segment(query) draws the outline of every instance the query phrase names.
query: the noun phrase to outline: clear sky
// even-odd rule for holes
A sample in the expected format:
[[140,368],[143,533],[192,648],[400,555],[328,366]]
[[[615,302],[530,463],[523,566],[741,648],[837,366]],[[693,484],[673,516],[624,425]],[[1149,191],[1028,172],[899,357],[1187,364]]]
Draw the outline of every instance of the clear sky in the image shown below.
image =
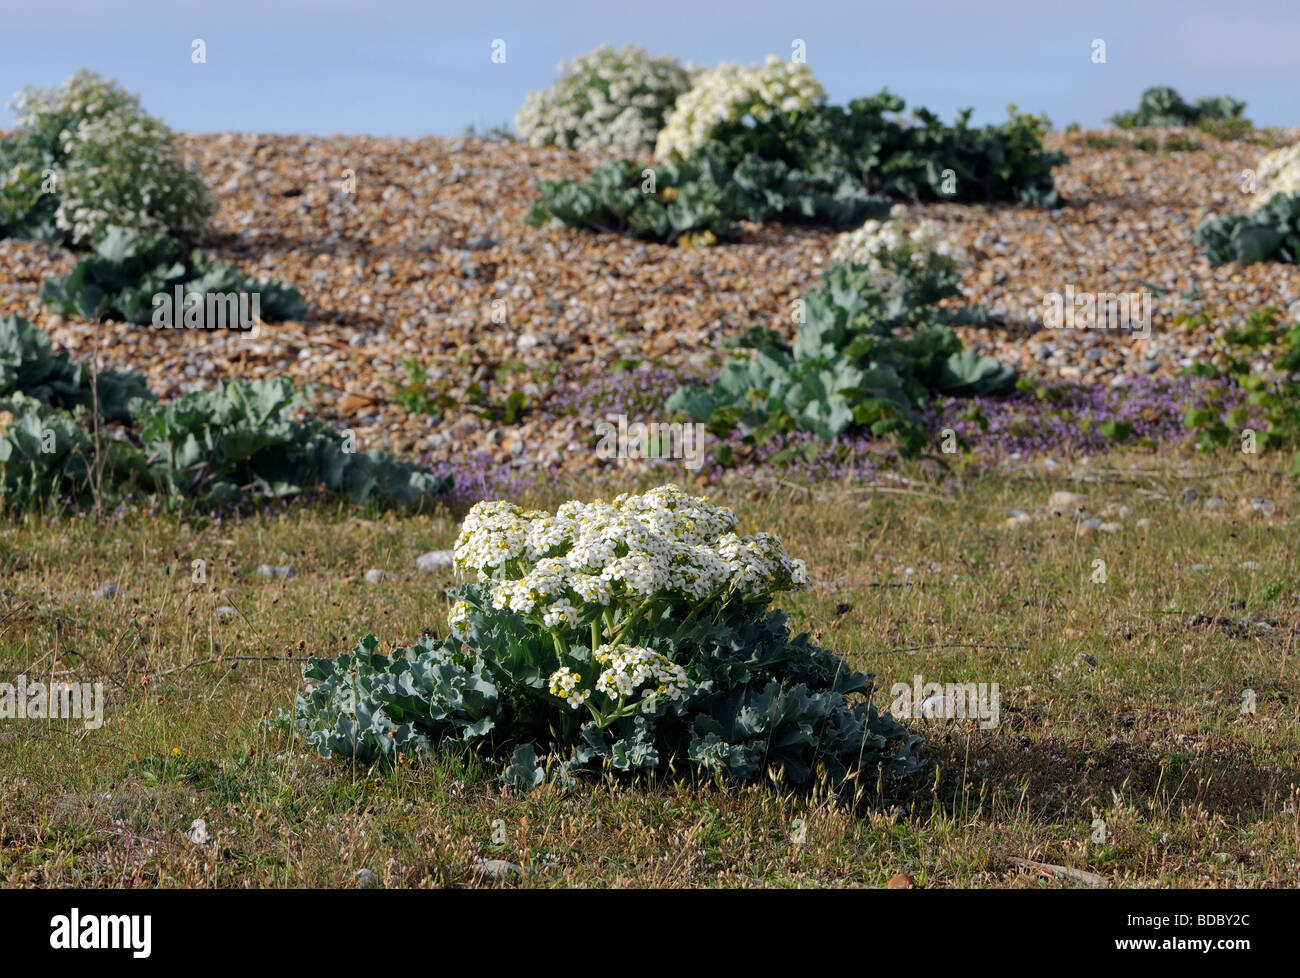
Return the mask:
[[[973,106],[977,123],[1002,119],[1007,103],[1048,115],[1057,129],[1071,122],[1095,127],[1116,110],[1135,107],[1141,89],[1156,84],[1173,85],[1187,98],[1226,93],[1248,101],[1247,115],[1260,125],[1300,126],[1300,0],[1234,3],[1197,0],[951,0],[828,2],[817,0],[609,0],[570,2],[555,0],[347,0],[139,0],[0,0],[0,95],[7,96],[26,84],[50,85],[86,65],[140,93],[145,107],[179,130],[417,135],[461,133],[470,122],[481,129],[511,120],[527,91],[549,85],[557,64],[602,42],[637,44],[699,64],[760,61],[768,52],[788,57],[795,38],[805,40],[808,61],[836,103],[887,88],[950,119],[956,108]],[[206,42],[206,64],[192,63],[193,40]],[[490,60],[495,39],[505,40],[505,64]],[[1096,38],[1106,42],[1106,63],[1091,60]],[[0,110],[0,128],[13,125],[12,112]]]

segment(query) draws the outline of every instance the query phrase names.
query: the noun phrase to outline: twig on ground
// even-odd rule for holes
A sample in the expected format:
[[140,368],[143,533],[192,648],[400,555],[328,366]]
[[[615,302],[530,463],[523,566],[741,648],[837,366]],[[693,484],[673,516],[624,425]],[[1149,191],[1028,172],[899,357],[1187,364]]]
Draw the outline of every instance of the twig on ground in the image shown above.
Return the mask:
[[1011,650],[1022,651],[1027,650],[1028,646],[1016,645],[986,644],[978,643],[938,643],[882,650],[881,654],[950,648],[965,648]]
[[1008,857],[1008,861],[1018,868],[1036,871],[1045,875],[1055,877],[1062,877],[1094,887],[1109,888],[1110,884],[1106,879],[1094,873],[1053,864],[1048,864],[1017,857]]

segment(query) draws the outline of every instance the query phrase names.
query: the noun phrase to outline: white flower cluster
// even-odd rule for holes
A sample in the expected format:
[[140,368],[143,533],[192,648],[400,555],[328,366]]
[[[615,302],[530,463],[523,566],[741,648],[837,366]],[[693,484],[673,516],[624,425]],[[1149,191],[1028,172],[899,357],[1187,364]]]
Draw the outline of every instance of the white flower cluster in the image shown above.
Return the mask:
[[18,127],[25,131],[39,133],[46,141],[55,142],[64,130],[74,127],[83,121],[91,121],[110,115],[137,115],[142,113],[138,96],[86,69],[81,69],[61,86],[44,89],[30,86],[17,93],[8,106],[14,112]]
[[1265,205],[1274,197],[1280,194],[1300,194],[1300,142],[1292,146],[1281,148],[1270,152],[1260,159],[1256,169],[1257,189],[1255,203],[1253,209],[1259,209]]
[[750,117],[759,122],[769,121],[775,111],[792,112],[806,110],[825,101],[827,94],[806,63],[785,61],[771,54],[762,66],[744,66],[733,63],[724,63],[696,75],[690,89],[678,98],[656,143],[655,156],[666,160],[675,154],[687,159],[706,142],[720,125]]
[[463,572],[475,572],[479,581],[493,581],[492,606],[538,617],[547,628],[570,630],[581,626],[584,605],[604,608],[666,592],[672,600],[700,601],[732,591],[755,595],[806,584],[806,565],[786,553],[777,537],[766,532],[744,537],[734,533],[737,523],[734,513],[666,484],[641,495],[622,494],[612,502],[566,502],[553,514],[526,511],[507,502],[480,502],[468,512],[454,549],[456,565]]
[[617,50],[607,43],[559,68],[561,76],[549,90],[530,92],[514,120],[519,136],[534,146],[549,145],[634,156],[650,153],[669,109],[690,84],[689,73],[674,58],[653,56],[639,46],[627,45]]
[[214,207],[200,172],[186,164],[176,148],[171,131],[159,120],[143,114],[132,117],[115,115],[80,123],[75,131],[64,131],[63,142],[68,159],[58,174],[59,207],[55,215],[56,226],[69,232],[73,243],[93,244],[112,227],[126,228],[141,235],[164,233],[195,243],[201,238]]
[[872,284],[891,298],[900,298],[908,292],[915,277],[935,268],[944,267],[962,269],[969,263],[965,250],[945,240],[940,227],[935,221],[924,220],[909,232],[906,226],[907,209],[902,204],[893,206],[889,221],[869,220],[856,230],[838,235],[830,255],[832,261],[863,267],[868,270]]
[[675,700],[687,691],[688,681],[684,669],[663,655],[648,648],[609,644],[598,647],[593,653],[593,660],[608,667],[599,675],[595,684],[596,690],[613,700],[629,699],[640,687],[647,686],[642,692],[642,698],[653,695],[663,695]]
[[60,201],[54,222],[78,245],[93,244],[111,227],[122,227],[140,234],[163,233],[197,242],[215,208],[200,173],[185,163],[166,124],[140,110],[138,97],[85,70],[57,88],[49,90],[26,89],[13,102],[20,127],[57,147],[59,161],[54,168],[54,185]]
[[551,695],[566,700],[572,709],[578,709],[590,696],[590,690],[580,689],[581,676],[566,666],[559,669],[550,676],[548,687]]

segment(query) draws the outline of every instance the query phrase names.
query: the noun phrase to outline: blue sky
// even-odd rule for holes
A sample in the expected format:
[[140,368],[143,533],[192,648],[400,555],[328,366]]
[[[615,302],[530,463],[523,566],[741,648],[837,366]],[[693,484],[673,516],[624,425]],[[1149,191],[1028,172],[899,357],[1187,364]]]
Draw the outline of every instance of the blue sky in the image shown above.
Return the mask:
[[[86,65],[140,93],[146,108],[180,130],[418,135],[460,133],[470,122],[481,128],[509,121],[528,90],[548,86],[558,63],[603,41],[637,44],[699,64],[758,61],[769,52],[788,57],[795,38],[805,40],[810,64],[836,103],[885,87],[950,119],[956,108],[974,106],[976,122],[1001,120],[1007,103],[1049,115],[1055,125],[1099,125],[1115,110],[1134,107],[1143,87],[1171,84],[1188,98],[1226,93],[1248,101],[1247,113],[1257,124],[1300,126],[1300,2],[1098,1],[1075,3],[1029,0],[848,2],[737,0],[560,2],[556,0],[466,0],[462,2],[249,0],[114,3],[110,0],[0,0],[0,95],[7,97],[25,84],[52,85]],[[497,37],[506,40],[506,62],[491,63],[491,44]],[[206,41],[207,63],[191,63],[192,40]],[[1106,64],[1091,62],[1092,42],[1106,41]],[[0,110],[0,127],[12,126],[12,112]]]

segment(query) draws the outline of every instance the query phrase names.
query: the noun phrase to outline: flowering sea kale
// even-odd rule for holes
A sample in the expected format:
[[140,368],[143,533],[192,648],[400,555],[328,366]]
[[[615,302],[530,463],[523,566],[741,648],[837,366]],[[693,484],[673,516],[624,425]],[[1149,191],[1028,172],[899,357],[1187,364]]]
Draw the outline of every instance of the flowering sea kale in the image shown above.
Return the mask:
[[868,273],[870,283],[888,299],[906,300],[909,307],[919,307],[943,296],[934,293],[950,294],[949,285],[959,281],[961,273],[969,263],[965,250],[944,239],[940,226],[934,221],[924,220],[909,232],[906,226],[907,211],[905,205],[894,205],[888,222],[869,220],[858,229],[837,236],[831,255],[832,261],[864,268]]
[[655,145],[655,156],[663,160],[676,156],[689,158],[708,141],[718,127],[728,123],[736,123],[748,117],[760,123],[769,121],[776,112],[793,113],[807,110],[825,101],[826,93],[806,63],[785,61],[770,54],[762,66],[744,66],[733,63],[724,63],[698,74],[693,80],[691,88],[678,98]]
[[[47,90],[25,89],[14,101],[19,133],[6,152],[16,160],[10,175],[0,187],[0,218],[16,233],[46,233],[44,207],[55,206],[52,224],[72,245],[93,245],[109,228],[118,227],[142,234],[165,233],[193,244],[201,237],[214,207],[200,173],[184,161],[166,124],[142,111],[137,97],[90,72],[82,71],[59,87]],[[38,198],[29,198],[35,172],[48,173]]]
[[1259,162],[1256,173],[1257,185],[1254,205],[1250,213],[1210,216],[1194,231],[1194,241],[1205,247],[1212,264],[1219,265],[1229,261],[1245,264],[1271,260],[1300,264],[1300,143],[1267,153]]
[[1291,146],[1280,148],[1269,153],[1260,159],[1256,169],[1257,191],[1254,206],[1255,211],[1262,208],[1278,195],[1291,195],[1300,194],[1300,143]]
[[537,752],[548,755],[555,777],[601,763],[620,771],[653,770],[676,758],[739,779],[752,779],[772,770],[799,784],[824,771],[836,782],[862,772],[910,773],[919,767],[911,752],[918,739],[870,704],[871,680],[802,635],[791,636],[785,614],[768,609],[773,593],[804,586],[808,572],[771,533],[740,535],[732,512],[667,485],[641,495],[622,495],[610,502],[567,502],[552,515],[502,502],[479,502],[467,515],[455,547],[456,568],[474,579],[458,590],[446,640],[425,639],[385,656],[369,636],[349,655],[311,661],[304,676],[319,683],[297,698],[290,720],[322,754],[372,761],[406,748],[426,752],[465,740],[513,757],[505,777],[512,783],[535,784],[545,777]]
[[561,76],[550,89],[529,93],[514,122],[520,137],[534,146],[555,145],[567,148],[635,155],[646,155],[654,148],[656,136],[663,126],[665,114],[690,84],[689,74],[674,58],[652,56],[639,46],[627,45],[618,50],[604,43],[591,52],[577,57],[567,66],[560,64]]
[[184,162],[174,144],[171,131],[159,120],[143,114],[132,117],[114,116],[83,123],[63,136],[67,162],[59,173],[60,204],[55,217],[57,226],[68,233],[73,244],[94,244],[111,228],[124,228],[142,236],[161,232],[192,243],[200,239],[214,207],[201,176]]

